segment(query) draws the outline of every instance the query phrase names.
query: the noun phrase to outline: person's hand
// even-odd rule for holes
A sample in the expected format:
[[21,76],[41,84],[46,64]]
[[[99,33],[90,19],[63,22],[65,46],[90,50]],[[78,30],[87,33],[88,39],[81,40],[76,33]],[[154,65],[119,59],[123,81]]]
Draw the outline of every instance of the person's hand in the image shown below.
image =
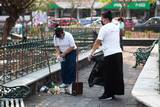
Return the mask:
[[63,59],[66,55],[64,51],[60,56],[61,57],[63,57]]
[[59,61],[61,57],[59,56],[56,57],[56,62],[60,62]]
[[57,56],[56,61],[57,62],[62,62],[64,60],[61,56]]
[[91,53],[88,57],[88,61],[91,61],[92,57],[92,55]]

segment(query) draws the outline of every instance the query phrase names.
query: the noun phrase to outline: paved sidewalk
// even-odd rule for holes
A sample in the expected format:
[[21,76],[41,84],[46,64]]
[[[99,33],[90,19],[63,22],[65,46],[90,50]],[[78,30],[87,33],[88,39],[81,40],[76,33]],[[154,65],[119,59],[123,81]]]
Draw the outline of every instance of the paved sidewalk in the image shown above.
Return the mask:
[[25,100],[26,107],[146,107],[142,105],[141,105],[132,97],[131,92],[131,91],[136,80],[142,68],[142,66],[135,68],[137,69],[132,68],[135,62],[135,59],[132,53],[129,52],[134,52],[137,47],[124,47],[123,57],[124,61],[124,72],[125,90],[125,95],[123,96],[117,96],[117,98],[116,100],[104,101],[99,101],[98,98],[103,92],[103,88],[99,86],[95,86],[92,88],[89,87],[87,81],[89,75],[93,66],[93,64],[87,66],[79,71],[80,73],[80,81],[84,83],[84,92],[82,96],[73,96],[65,94],[59,95],[49,95],[40,93],[39,95],[35,95],[30,97],[26,99]]

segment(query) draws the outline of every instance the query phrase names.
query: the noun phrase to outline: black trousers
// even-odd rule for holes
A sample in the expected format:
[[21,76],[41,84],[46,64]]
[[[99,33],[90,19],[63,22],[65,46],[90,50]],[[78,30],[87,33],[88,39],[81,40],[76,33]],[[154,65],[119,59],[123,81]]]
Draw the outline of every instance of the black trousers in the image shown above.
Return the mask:
[[120,35],[120,46],[123,52],[123,37],[124,36]]
[[104,57],[104,61],[102,65],[103,67],[103,72],[102,70],[103,75],[104,87],[104,94],[106,94],[110,96],[115,95],[124,95],[124,87],[123,72],[123,62],[122,53],[118,53]]
[[65,60],[61,62],[61,72],[62,82],[65,84],[70,84],[74,82],[75,82],[76,78],[76,60],[77,52],[78,51],[74,50],[65,56]]

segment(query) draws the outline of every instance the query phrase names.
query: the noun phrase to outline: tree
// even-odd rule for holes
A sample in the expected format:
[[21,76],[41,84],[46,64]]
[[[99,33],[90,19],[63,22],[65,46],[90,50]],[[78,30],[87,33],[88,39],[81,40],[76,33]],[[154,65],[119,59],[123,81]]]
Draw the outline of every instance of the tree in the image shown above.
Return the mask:
[[84,0],[69,0],[67,1],[71,3],[71,16],[75,17],[74,16],[75,10],[77,7],[77,10],[79,6],[80,7],[83,1]]
[[157,0],[148,0],[149,4],[150,2],[150,7],[151,9],[149,11],[149,17],[148,18],[155,16],[155,14],[156,4]]
[[147,1],[151,4],[155,4],[157,0],[149,0]]
[[92,1],[91,10],[91,20],[92,20],[94,7],[95,0]]
[[111,3],[117,1],[119,1],[120,5],[121,3],[122,8],[120,8],[120,17],[126,17],[126,14],[128,2],[131,2],[133,0],[98,0],[103,3],[108,3],[106,4]]
[[3,45],[7,43],[7,38],[12,28],[12,26],[13,28],[16,22],[19,18],[19,16],[23,14],[24,12],[25,14],[26,9],[30,7],[31,5],[35,0],[0,0],[0,5],[1,3],[2,7],[9,16],[6,20],[4,24],[3,31],[2,39],[2,43]]
[[28,10],[30,14],[30,20],[28,20],[32,22],[31,23],[33,26],[33,22],[32,21],[34,20],[32,20],[34,16],[32,16],[32,12],[37,11],[47,12],[48,10],[48,6],[50,2],[53,2],[53,0],[35,0],[31,5],[29,9],[28,7]]
[[[122,0],[121,4],[122,6],[121,10],[120,11],[120,17],[126,17],[127,16],[127,12],[126,14],[127,11],[127,9],[128,3],[126,2],[130,2],[126,0]],[[132,0],[130,0],[130,1],[131,1]]]
[[100,2],[105,3],[110,3],[114,0],[99,0]]
[[50,0],[35,0],[35,2],[33,2],[31,8],[28,9],[31,11],[35,11],[39,10],[45,12],[43,11],[48,11],[48,4],[51,2],[53,2],[53,0],[52,1]]

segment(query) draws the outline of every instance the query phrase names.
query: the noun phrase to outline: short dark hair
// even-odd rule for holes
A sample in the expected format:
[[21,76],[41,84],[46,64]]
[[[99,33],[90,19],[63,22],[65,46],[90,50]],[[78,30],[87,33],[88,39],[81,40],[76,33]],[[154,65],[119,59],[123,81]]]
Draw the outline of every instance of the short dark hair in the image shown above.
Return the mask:
[[123,18],[121,17],[117,19],[119,20],[117,21],[121,21],[124,22]]
[[58,27],[56,28],[55,29],[55,36],[59,38],[60,38],[60,34],[63,33],[63,29],[64,28]]
[[103,13],[101,14],[103,18],[108,18],[111,22],[112,20],[112,13],[109,9],[108,11],[101,12]]

